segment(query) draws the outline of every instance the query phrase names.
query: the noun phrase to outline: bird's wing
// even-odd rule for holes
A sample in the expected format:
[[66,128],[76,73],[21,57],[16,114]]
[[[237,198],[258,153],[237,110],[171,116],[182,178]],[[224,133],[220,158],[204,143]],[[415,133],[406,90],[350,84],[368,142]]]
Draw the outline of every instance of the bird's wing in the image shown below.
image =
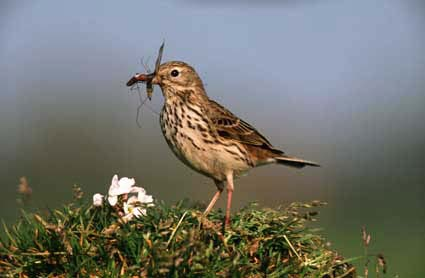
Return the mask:
[[209,100],[210,102],[208,113],[208,115],[219,135],[224,138],[231,139],[235,140],[248,145],[256,146],[272,150],[280,153],[284,153],[283,152],[276,150],[266,138],[262,135],[253,127],[249,124],[236,116],[228,110],[213,100]]

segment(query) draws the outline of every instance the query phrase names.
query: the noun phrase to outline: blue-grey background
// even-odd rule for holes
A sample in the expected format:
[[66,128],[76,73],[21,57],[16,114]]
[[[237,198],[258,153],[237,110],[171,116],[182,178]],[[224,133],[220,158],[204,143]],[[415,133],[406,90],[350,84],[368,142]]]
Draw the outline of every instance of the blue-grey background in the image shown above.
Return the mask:
[[[322,163],[323,168],[297,170],[276,166],[259,168],[236,182],[235,209],[255,200],[265,206],[315,199],[328,200],[329,206],[322,211],[320,224],[334,248],[347,257],[363,254],[359,229],[365,224],[372,235],[371,252],[384,252],[389,264],[389,277],[423,277],[425,273],[425,89],[425,5],[423,1],[393,0],[354,0],[241,1],[0,1],[0,174],[1,180],[0,217],[11,223],[20,214],[15,198],[19,176],[27,176],[34,191],[33,206],[54,207],[70,200],[72,184],[82,185],[88,196],[95,192],[106,192],[113,174],[132,177],[156,197],[171,204],[185,197],[208,202],[215,190],[212,182],[187,168],[173,156],[162,137],[156,115],[145,108],[141,116],[142,129],[135,122],[138,97],[128,91],[124,84],[133,73],[144,71],[139,58],[150,58],[151,69],[161,42],[166,41],[164,60],[183,60],[193,65],[204,80],[209,95],[258,128],[277,146],[292,154]],[[151,107],[158,112],[163,102],[160,90],[156,89]]]

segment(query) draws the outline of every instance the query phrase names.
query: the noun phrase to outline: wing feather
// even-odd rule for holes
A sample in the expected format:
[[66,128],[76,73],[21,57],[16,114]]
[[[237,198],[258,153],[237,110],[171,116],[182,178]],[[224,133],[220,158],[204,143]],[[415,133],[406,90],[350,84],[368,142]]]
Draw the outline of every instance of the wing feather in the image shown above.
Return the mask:
[[242,143],[263,148],[268,149],[277,153],[284,153],[274,148],[268,140],[258,131],[248,123],[239,118],[232,113],[228,110],[216,102],[210,99],[209,113],[209,117],[218,133],[221,137],[238,141]]

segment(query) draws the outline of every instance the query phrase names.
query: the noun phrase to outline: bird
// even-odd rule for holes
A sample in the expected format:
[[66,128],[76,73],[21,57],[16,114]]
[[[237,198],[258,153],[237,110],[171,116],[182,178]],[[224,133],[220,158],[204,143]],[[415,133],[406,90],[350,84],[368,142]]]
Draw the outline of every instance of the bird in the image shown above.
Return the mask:
[[298,168],[306,166],[319,167],[317,163],[288,155],[281,150],[276,148],[254,127],[208,96],[201,78],[193,67],[186,62],[178,61],[170,61],[161,64],[163,44],[158,55],[155,71],[149,74],[136,74],[127,82],[127,86],[132,86],[136,83],[142,82],[147,84],[147,86],[158,85],[161,89],[164,98],[164,102],[160,115],[160,126],[165,140],[172,151],[182,162],[197,172],[212,179],[216,185],[217,190],[202,215],[207,216],[226,187],[227,198],[224,227],[228,227],[231,223],[230,217],[231,213],[232,198],[234,190],[234,180],[255,167],[271,164],[278,164]]

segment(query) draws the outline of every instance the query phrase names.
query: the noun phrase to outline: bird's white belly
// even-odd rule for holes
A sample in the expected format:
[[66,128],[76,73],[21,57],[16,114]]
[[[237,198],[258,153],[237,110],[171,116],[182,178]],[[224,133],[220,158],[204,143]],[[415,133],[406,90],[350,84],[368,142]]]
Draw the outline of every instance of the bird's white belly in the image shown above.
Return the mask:
[[245,171],[250,168],[248,164],[244,159],[244,154],[241,153],[241,148],[234,144],[221,144],[219,140],[212,135],[208,122],[197,107],[187,105],[173,106],[166,103],[161,113],[160,121],[163,134],[168,144],[177,157],[190,167],[195,170],[203,174],[218,180],[224,180],[226,173],[233,170],[237,174]]

